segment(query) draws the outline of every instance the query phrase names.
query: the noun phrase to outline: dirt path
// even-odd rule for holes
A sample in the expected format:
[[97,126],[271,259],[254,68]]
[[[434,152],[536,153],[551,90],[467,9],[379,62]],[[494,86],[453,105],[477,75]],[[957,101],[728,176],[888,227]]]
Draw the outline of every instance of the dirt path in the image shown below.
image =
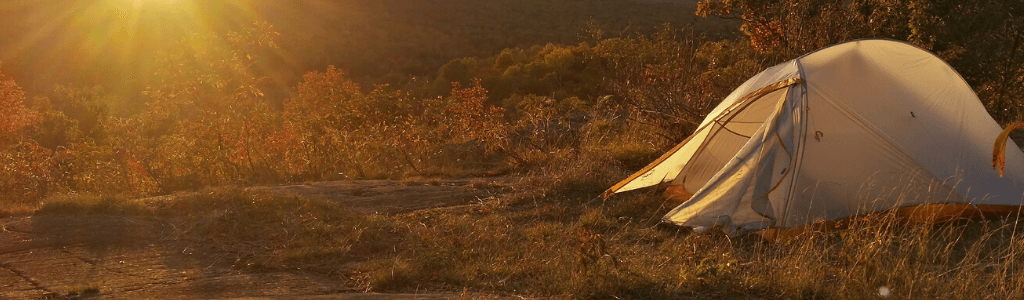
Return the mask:
[[[164,222],[152,218],[93,215],[67,215],[53,214],[4,218],[0,220],[0,299],[79,298],[128,299],[264,298],[285,299],[445,299],[459,296],[440,294],[365,294],[346,286],[345,279],[305,273],[300,270],[286,271],[253,271],[234,266],[234,258],[213,249],[200,249],[164,236],[168,231]],[[425,209],[469,204],[508,190],[502,188],[507,179],[491,180],[454,180],[426,183],[404,183],[393,181],[343,181],[272,187],[256,187],[251,189],[308,196],[325,197],[361,211],[395,214]]]

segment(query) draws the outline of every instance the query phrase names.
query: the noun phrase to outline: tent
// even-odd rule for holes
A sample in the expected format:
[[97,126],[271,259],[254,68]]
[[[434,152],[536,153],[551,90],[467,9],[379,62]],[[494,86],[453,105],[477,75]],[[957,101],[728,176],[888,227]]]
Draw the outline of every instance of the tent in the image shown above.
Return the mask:
[[992,167],[992,143],[1003,129],[989,115],[971,88],[950,66],[931,53],[902,42],[887,40],[860,40],[828,47],[767,69],[746,81],[721,102],[690,136],[648,166],[607,190],[604,196],[668,182],[667,195],[686,201],[668,213],[662,220],[687,227],[704,228],[720,226],[728,231],[800,227],[879,211],[941,205],[959,212],[1009,211],[1021,207],[1024,194],[1024,152],[1006,152],[1006,174],[1002,177]]

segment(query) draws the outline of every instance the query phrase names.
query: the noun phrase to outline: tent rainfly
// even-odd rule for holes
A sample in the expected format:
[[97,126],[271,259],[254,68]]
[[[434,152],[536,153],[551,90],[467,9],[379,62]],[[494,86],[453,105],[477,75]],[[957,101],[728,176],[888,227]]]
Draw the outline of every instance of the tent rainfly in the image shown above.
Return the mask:
[[1024,197],[1024,153],[1018,150],[1005,153],[1006,173],[1002,178],[992,167],[992,142],[1002,131],[966,82],[950,66],[931,53],[908,44],[889,40],[861,40],[831,46],[764,70],[740,86],[717,106],[690,137],[638,172],[610,188],[603,196],[669,182],[665,195],[686,201],[668,213],[662,220],[687,227],[704,228],[719,226],[728,231],[803,227],[879,211],[937,206],[954,207],[955,214],[1018,211]]

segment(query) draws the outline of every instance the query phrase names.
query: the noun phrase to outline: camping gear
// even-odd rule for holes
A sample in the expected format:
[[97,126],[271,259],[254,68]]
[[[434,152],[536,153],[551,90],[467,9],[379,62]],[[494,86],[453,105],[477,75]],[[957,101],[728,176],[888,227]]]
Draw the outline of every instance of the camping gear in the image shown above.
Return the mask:
[[[667,196],[685,201],[666,215],[663,221],[700,229],[720,226],[728,231],[799,227],[881,211],[922,208],[929,213],[952,216],[978,212],[1008,212],[1021,207],[1024,194],[1024,154],[1015,147],[1005,153],[1005,176],[992,169],[991,145],[1003,129],[993,120],[969,85],[949,65],[931,53],[906,43],[888,40],[860,40],[831,46],[764,70],[741,85],[720,103],[688,138],[648,166],[609,189],[604,196],[668,182]],[[935,205],[949,205],[937,210]]]

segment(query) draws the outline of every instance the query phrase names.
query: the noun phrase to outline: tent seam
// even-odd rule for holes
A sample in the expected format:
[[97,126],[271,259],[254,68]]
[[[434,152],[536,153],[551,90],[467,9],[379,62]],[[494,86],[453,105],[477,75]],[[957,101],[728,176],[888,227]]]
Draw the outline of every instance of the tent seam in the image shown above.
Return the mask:
[[806,76],[801,60],[804,56],[795,59],[798,73],[802,81],[800,95],[801,102],[798,109],[802,130],[796,138],[798,142],[795,146],[795,155],[792,163],[790,167],[793,171],[791,180],[789,186],[789,191],[783,206],[783,210],[780,224],[772,224],[775,226],[785,226],[792,207],[795,191],[798,181],[805,152],[806,138],[810,116],[808,98],[809,100],[807,85],[809,80]]

